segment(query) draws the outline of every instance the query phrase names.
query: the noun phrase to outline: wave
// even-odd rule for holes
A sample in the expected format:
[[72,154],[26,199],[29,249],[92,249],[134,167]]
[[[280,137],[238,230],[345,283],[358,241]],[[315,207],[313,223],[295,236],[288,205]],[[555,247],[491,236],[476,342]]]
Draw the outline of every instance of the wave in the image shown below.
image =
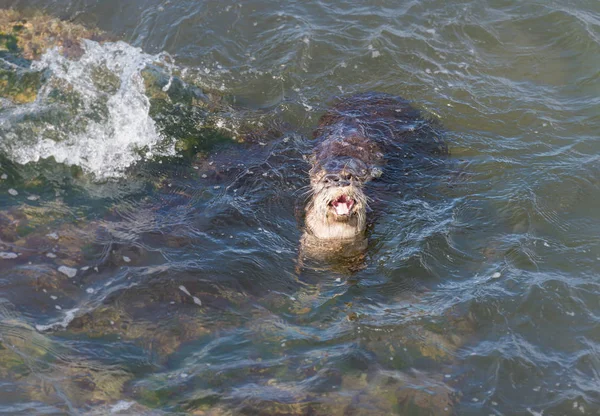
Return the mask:
[[49,50],[37,61],[32,62],[31,70],[42,72],[45,79],[34,102],[27,104],[11,107],[0,113],[0,148],[12,161],[23,164],[53,157],[56,162],[80,167],[84,172],[93,174],[97,180],[122,176],[127,169],[142,159],[175,154],[175,145],[163,137],[150,115],[150,101],[145,92],[142,71],[150,65],[160,65],[168,69],[167,54],[150,55],[124,42],[109,42],[101,44],[90,40],[82,40],[84,53],[79,60],[68,59],[56,48]]

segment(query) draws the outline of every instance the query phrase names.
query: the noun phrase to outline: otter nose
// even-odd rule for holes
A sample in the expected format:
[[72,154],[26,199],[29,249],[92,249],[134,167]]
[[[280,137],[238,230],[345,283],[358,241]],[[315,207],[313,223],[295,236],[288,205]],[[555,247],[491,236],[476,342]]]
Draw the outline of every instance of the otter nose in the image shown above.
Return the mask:
[[349,186],[350,184],[351,176],[346,174],[339,174],[335,173],[337,174],[328,174],[323,177],[323,181],[326,185],[331,186],[338,186],[340,187],[345,186]]

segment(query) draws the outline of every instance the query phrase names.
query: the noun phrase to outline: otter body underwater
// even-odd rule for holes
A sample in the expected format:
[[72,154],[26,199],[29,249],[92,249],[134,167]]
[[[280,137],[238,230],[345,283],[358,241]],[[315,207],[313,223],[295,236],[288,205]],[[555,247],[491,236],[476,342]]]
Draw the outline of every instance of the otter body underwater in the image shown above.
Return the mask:
[[404,179],[396,173],[410,169],[418,169],[448,154],[448,149],[434,123],[426,119],[403,98],[381,93],[363,93],[342,99],[323,115],[314,134],[316,143],[310,158],[310,199],[305,209],[305,229],[301,245],[301,253],[313,257],[327,257],[333,254],[340,254],[347,258],[366,249],[366,232],[369,208],[368,183],[373,180],[397,182]]

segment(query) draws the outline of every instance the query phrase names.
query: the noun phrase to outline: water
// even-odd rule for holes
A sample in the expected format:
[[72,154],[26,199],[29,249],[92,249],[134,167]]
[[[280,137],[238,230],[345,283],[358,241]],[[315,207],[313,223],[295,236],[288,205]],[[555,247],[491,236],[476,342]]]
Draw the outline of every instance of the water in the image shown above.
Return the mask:
[[[352,414],[567,415],[594,414],[600,410],[599,318],[600,206],[599,129],[600,5],[596,2],[439,1],[403,2],[291,2],[49,1],[19,0],[7,4],[19,10],[37,10],[103,30],[122,40],[101,44],[88,40],[82,60],[70,62],[50,50],[29,70],[47,68],[36,102],[16,105],[3,100],[0,109],[0,305],[0,411],[6,414],[269,414]],[[416,169],[394,188],[372,187],[381,202],[362,270],[340,263],[311,263],[298,271],[299,210],[312,132],[335,96],[373,90],[404,96],[442,125],[451,154],[447,172],[434,178]]]
[[[15,108],[3,118],[2,129],[4,138],[3,147],[10,159],[20,164],[24,164],[52,157],[56,162],[80,167],[98,179],[118,176],[141,158],[136,150],[146,147],[143,157],[148,158],[155,156],[151,149],[162,141],[162,137],[158,134],[154,120],[149,116],[150,102],[145,94],[141,70],[162,58],[147,55],[123,42],[100,44],[86,39],[83,43],[84,54],[80,60],[75,61],[62,56],[58,50],[50,50],[31,66],[33,71],[47,71],[49,77],[33,103]],[[54,96],[57,89],[68,90],[67,94],[74,96],[72,107],[76,107],[75,116],[56,117],[56,113],[60,113]],[[176,152],[171,147],[158,154],[172,155]],[[33,114],[38,116],[31,121],[26,117]],[[37,117],[51,119],[41,121]]]

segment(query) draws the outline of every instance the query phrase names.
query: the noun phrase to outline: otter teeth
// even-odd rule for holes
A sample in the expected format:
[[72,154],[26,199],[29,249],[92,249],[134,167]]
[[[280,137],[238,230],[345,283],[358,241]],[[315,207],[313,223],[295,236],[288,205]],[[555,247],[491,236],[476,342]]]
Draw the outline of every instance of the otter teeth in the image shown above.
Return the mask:
[[332,202],[332,205],[338,216],[339,215],[349,215],[350,211],[354,204],[354,200],[350,198],[345,195],[342,195]]

